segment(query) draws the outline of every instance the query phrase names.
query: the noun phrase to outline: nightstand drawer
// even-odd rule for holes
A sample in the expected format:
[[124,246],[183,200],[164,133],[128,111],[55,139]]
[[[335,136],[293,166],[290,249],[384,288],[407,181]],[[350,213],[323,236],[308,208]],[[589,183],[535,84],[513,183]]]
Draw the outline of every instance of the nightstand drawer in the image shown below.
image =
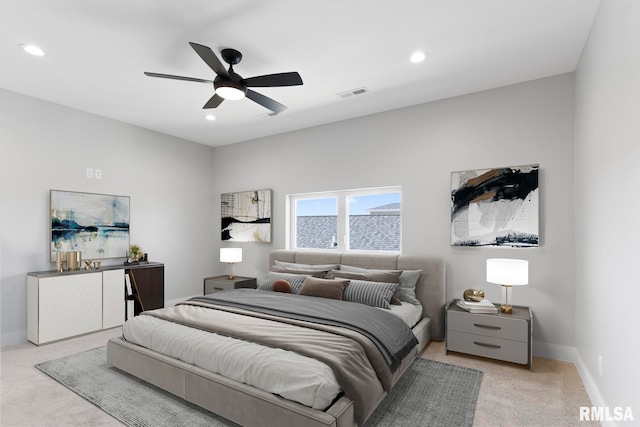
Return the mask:
[[528,343],[521,341],[515,341],[487,336],[482,336],[449,330],[447,337],[447,350],[470,354],[497,359],[520,364],[525,364],[529,363],[529,356]]
[[205,280],[205,294],[212,293],[225,290],[234,290],[234,282],[232,281],[208,280]]
[[256,278],[244,277],[237,276],[229,280],[227,276],[217,276],[215,277],[209,277],[204,279],[203,291],[205,295],[217,292],[242,288],[257,288]]
[[492,315],[473,314],[464,312],[449,311],[447,319],[448,324],[447,328],[449,332],[454,331],[508,340],[523,341],[526,348],[526,346],[529,334],[528,333],[529,324],[526,320],[517,318],[510,318],[506,315],[502,316]]

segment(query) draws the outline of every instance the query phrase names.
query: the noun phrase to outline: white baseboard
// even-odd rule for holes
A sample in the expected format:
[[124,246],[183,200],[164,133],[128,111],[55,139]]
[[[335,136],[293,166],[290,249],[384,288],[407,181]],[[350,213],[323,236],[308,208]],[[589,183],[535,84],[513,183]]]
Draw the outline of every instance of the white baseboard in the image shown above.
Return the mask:
[[5,347],[25,343],[27,340],[27,330],[26,330],[3,333],[0,338],[0,347]]
[[[590,372],[587,368],[576,348],[534,341],[534,356],[569,362],[574,364],[584,385],[593,407],[608,408],[608,407],[599,390]],[[599,420],[602,427],[616,427],[617,423],[611,420]]]
[[533,346],[533,352],[534,356],[539,357],[563,361],[570,362],[575,364],[578,358],[578,354],[576,348],[542,342],[534,341]]

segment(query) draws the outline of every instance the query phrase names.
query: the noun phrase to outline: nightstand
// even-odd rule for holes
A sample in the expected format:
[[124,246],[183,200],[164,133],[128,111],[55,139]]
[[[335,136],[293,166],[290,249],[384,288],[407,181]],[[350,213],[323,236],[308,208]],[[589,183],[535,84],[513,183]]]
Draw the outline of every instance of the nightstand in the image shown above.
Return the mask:
[[526,365],[532,370],[532,351],[533,317],[530,307],[520,306],[513,306],[513,314],[503,314],[499,312],[495,314],[483,314],[471,313],[457,306],[457,300],[453,300],[448,306],[446,312],[446,351],[454,351]]
[[231,290],[241,288],[257,288],[257,282],[255,278],[235,276],[234,279],[229,279],[226,275],[222,276],[208,277],[204,279],[203,288],[204,295],[225,290]]

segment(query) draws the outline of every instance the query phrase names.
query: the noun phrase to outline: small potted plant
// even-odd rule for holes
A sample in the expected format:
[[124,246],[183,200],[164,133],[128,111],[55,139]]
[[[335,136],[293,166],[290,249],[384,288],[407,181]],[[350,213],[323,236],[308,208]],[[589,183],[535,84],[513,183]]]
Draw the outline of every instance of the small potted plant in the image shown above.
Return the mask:
[[142,251],[140,246],[136,244],[130,244],[127,256],[127,261],[130,263],[139,261],[140,258],[142,254]]

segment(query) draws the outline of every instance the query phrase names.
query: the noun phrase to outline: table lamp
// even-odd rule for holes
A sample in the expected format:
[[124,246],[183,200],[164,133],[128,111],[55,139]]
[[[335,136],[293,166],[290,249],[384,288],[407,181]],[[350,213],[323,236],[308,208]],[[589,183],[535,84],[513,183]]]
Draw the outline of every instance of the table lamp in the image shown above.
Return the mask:
[[510,305],[509,294],[511,286],[525,285],[528,284],[528,261],[515,259],[487,259],[486,268],[486,280],[491,283],[500,284],[503,288],[501,313],[512,314],[512,306]]
[[242,248],[220,248],[220,262],[225,262],[229,264],[229,273],[227,277],[230,281],[234,279],[233,268],[233,264],[236,263],[242,262]]

